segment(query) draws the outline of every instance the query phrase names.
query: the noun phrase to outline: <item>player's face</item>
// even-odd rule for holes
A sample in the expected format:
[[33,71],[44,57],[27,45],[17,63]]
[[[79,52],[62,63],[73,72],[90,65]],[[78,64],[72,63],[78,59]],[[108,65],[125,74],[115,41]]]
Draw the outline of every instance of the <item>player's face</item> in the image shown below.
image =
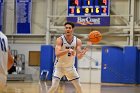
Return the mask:
[[69,36],[73,34],[73,29],[71,25],[67,24],[65,27],[65,32],[66,36]]

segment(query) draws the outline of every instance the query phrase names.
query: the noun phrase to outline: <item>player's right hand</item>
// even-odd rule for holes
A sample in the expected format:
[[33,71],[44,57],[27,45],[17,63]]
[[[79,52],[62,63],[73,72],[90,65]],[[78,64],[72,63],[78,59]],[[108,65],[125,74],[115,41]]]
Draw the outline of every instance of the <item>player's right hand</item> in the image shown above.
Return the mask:
[[69,49],[69,53],[73,56],[75,55],[75,53],[73,49]]

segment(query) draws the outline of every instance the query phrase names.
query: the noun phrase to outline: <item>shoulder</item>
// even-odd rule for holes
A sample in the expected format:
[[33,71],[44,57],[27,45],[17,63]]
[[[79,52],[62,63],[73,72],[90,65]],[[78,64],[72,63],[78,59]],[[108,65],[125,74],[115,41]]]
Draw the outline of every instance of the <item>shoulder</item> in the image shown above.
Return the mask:
[[63,41],[61,36],[57,38],[56,41],[57,46],[58,44],[62,44],[62,40]]
[[6,44],[8,43],[8,40],[6,35],[1,32],[0,33],[0,39],[3,39]]
[[81,39],[77,38],[77,40],[76,38],[77,42],[82,42]]
[[57,38],[56,41],[62,41],[62,37],[61,36]]
[[81,39],[77,38],[77,45],[81,45],[82,43]]
[[0,31],[0,37],[6,39],[7,39],[7,36],[5,35]]

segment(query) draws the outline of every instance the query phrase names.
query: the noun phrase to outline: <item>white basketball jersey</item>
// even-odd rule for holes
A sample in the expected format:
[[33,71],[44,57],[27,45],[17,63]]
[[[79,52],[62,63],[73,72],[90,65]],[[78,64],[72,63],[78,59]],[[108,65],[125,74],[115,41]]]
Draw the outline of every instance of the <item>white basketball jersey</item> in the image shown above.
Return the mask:
[[3,74],[3,75],[7,75],[7,70],[8,56],[8,43],[7,38],[0,30],[0,75]]
[[[55,65],[55,67],[73,67],[75,62],[75,56],[73,56],[69,53],[66,54],[58,58],[56,58]],[[68,43],[64,35],[61,36],[62,42],[62,49],[61,50],[69,49],[73,49],[75,52],[76,55],[76,48],[77,38],[74,36],[73,35],[73,39],[71,43]]]

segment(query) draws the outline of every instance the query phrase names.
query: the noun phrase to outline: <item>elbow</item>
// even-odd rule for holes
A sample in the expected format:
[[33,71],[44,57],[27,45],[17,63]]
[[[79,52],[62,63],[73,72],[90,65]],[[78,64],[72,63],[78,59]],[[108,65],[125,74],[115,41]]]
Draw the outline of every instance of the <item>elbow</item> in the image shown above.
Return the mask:
[[58,57],[59,57],[59,54],[56,53],[55,56]]
[[55,55],[57,58],[61,56],[60,54],[56,53],[55,54]]
[[57,55],[55,56],[58,58],[61,56]]

